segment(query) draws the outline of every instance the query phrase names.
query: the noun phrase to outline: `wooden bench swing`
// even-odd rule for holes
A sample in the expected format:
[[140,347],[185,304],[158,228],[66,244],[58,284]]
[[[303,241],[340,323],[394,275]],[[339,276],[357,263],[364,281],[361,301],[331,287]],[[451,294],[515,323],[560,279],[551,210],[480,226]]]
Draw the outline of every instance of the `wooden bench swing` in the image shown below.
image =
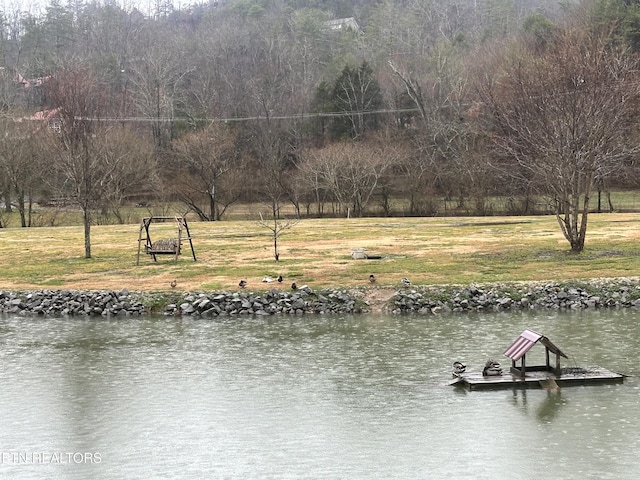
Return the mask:
[[[139,264],[142,245],[144,242],[144,252],[152,257],[154,261],[157,261],[157,255],[174,255],[174,260],[176,263],[181,252],[181,248],[183,241],[188,241],[190,246],[194,261],[196,261],[196,257],[186,218],[179,216],[170,217],[166,216],[143,217],[140,228],[138,243],[137,266]],[[162,223],[175,220],[177,227],[177,238],[165,238],[152,241],[150,234],[150,227],[151,223],[156,222]],[[147,235],[143,239],[143,231]]]

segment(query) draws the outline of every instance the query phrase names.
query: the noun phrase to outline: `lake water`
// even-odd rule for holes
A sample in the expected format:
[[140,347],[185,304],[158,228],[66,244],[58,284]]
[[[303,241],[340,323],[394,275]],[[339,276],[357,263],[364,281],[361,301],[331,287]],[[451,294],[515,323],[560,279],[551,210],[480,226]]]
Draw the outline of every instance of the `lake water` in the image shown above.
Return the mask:
[[[640,384],[636,377],[640,355],[640,311],[447,315],[439,316],[385,316],[379,315],[201,319],[150,318],[134,319],[82,319],[0,318],[0,478],[23,479],[440,479],[637,479],[640,474]],[[569,387],[556,394],[540,390],[467,391],[449,386],[452,362],[459,359],[477,371],[489,356],[508,364],[502,352],[526,327],[545,334],[571,358],[562,365],[599,365],[630,376],[623,385]],[[544,348],[537,345],[527,357],[527,364],[543,362]]]

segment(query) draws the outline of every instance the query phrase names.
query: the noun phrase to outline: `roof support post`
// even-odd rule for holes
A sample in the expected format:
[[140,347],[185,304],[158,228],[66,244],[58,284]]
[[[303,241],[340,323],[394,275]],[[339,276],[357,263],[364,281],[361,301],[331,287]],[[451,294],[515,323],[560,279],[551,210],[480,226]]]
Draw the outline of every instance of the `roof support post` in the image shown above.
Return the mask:
[[512,360],[512,363],[510,371],[512,375],[518,375],[520,374],[520,370],[518,369],[516,360]]
[[546,366],[547,371],[551,370],[549,349],[546,345],[545,348]]

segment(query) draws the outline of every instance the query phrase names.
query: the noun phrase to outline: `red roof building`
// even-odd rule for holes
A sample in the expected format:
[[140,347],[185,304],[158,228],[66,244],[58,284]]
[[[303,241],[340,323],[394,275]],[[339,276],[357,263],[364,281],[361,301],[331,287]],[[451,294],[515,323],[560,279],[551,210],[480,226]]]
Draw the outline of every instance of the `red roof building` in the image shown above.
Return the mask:
[[[546,337],[536,332],[527,329],[505,350],[504,354],[512,360],[511,373],[524,378],[527,368],[531,371],[548,371],[552,372],[559,377],[561,373],[560,361],[560,357],[569,358]],[[546,365],[526,367],[526,354],[537,342],[545,346]],[[555,368],[550,365],[550,353],[555,354]],[[518,359],[521,362],[519,368],[517,365]]]

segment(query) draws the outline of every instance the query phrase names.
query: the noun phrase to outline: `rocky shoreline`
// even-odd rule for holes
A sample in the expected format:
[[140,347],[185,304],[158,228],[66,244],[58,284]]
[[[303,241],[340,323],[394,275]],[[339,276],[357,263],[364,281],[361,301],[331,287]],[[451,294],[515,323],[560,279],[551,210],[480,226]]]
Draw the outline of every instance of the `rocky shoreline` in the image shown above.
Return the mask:
[[536,309],[572,310],[602,308],[640,308],[640,281],[636,278],[622,278],[567,282],[533,282],[455,286],[413,286],[396,289],[384,286],[358,289],[325,289],[316,291],[308,288],[293,291],[275,290],[259,292],[246,291],[198,293],[181,292],[155,293],[120,291],[43,290],[19,292],[0,291],[0,312],[14,315],[53,316],[127,317],[154,314],[206,317],[249,315],[349,314],[370,312],[432,314],[451,312],[527,310]]
[[516,283],[485,285],[473,285],[462,287],[429,287],[424,290],[402,290],[394,297],[392,309],[393,313],[414,312],[422,314],[442,312],[532,310],[573,310],[603,308],[640,308],[640,283],[636,277],[622,279],[600,279],[576,282],[566,282]]
[[130,292],[125,289],[118,291],[43,290],[20,292],[0,291],[0,313],[23,315],[66,316],[139,316],[147,314],[160,314],[172,316],[195,316],[212,317],[226,315],[250,315],[348,313],[362,312],[362,308],[357,306],[358,301],[346,289],[335,289],[316,291],[306,288],[291,292],[279,290],[260,292],[242,291],[238,292],[184,293],[177,292],[159,293]]

